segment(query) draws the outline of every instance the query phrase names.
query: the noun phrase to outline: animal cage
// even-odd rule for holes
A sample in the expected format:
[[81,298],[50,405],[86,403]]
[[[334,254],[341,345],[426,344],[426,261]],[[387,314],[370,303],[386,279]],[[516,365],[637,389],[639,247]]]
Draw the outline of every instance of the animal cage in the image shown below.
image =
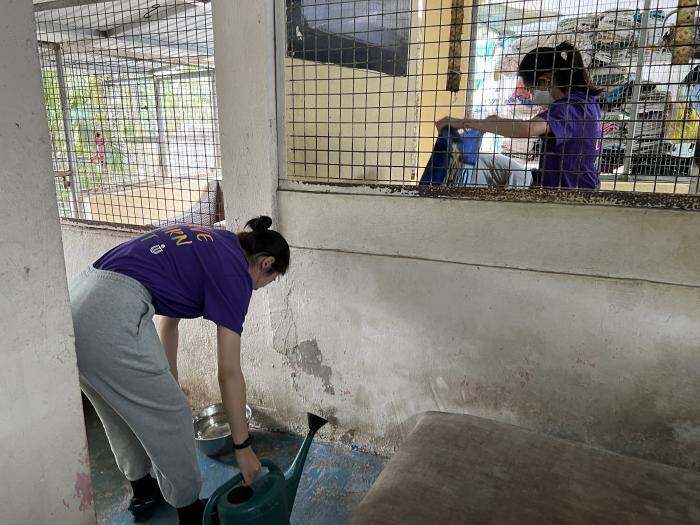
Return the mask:
[[[518,75],[518,66],[530,51],[569,42],[579,51],[591,81],[602,90],[588,103],[598,105],[596,159],[600,190],[666,193],[698,193],[698,176],[693,162],[700,118],[700,41],[695,4],[679,9],[677,0],[642,0],[632,3],[620,0],[535,0],[529,1],[483,0],[474,5],[460,0],[286,0],[285,104],[287,117],[288,179],[318,182],[381,183],[415,186],[424,175],[439,138],[434,122],[445,116],[483,119],[491,115],[526,121],[543,114],[546,108],[536,102]],[[480,138],[479,157],[485,166],[490,156],[506,159],[505,170],[539,170],[547,136],[511,138],[487,132]],[[475,179],[447,177],[439,185],[484,185]],[[479,169],[461,157],[462,169]]]
[[34,5],[46,107],[52,145],[54,174],[61,218],[149,226],[181,221],[211,225],[222,219],[223,209],[219,181],[221,177],[218,123],[215,86],[211,6],[209,2],[178,0],[151,2],[143,0],[87,1],[82,0],[52,0]]

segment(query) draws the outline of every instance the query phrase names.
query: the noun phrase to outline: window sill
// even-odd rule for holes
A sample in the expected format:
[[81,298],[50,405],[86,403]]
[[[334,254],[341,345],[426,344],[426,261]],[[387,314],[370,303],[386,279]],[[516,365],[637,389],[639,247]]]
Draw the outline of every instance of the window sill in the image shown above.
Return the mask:
[[283,191],[300,191],[316,193],[330,193],[385,196],[441,198],[524,203],[553,203],[560,204],[610,206],[691,211],[700,211],[700,195],[689,194],[649,193],[618,191],[592,191],[537,189],[507,189],[485,188],[441,187],[410,186],[383,184],[365,184],[334,182],[324,182],[279,180],[279,189]]

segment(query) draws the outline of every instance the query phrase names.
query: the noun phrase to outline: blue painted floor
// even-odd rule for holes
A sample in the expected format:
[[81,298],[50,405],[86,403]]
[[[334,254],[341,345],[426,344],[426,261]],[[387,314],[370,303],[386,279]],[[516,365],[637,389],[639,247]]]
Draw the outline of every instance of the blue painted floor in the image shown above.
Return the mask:
[[[291,522],[296,525],[333,525],[347,523],[350,515],[383,468],[385,462],[383,458],[338,445],[315,441],[311,448],[299,488]],[[131,493],[130,486],[117,468],[99,420],[90,406],[86,403],[86,421],[95,503],[99,525],[117,525],[134,523],[126,509]],[[256,453],[260,458],[267,457],[284,469],[290,464],[302,441],[300,437],[263,431],[253,431]],[[207,497],[220,485],[238,473],[232,453],[230,453],[214,458],[199,454],[199,461],[203,481],[202,498]],[[154,525],[177,525],[176,510],[164,503],[148,523]]]

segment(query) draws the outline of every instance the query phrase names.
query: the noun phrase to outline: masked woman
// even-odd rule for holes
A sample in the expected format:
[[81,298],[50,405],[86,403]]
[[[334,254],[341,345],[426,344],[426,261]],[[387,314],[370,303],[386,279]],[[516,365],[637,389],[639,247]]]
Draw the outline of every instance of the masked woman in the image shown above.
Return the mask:
[[564,41],[555,48],[541,47],[528,52],[518,67],[518,74],[525,86],[532,94],[533,103],[547,108],[529,121],[490,116],[485,119],[459,119],[447,117],[435,122],[439,132],[446,126],[459,129],[470,128],[511,138],[532,138],[540,141],[539,169],[530,170],[522,163],[501,154],[480,154],[476,166],[474,184],[479,185],[514,187],[533,187],[599,190],[600,160],[602,149],[602,113],[596,97],[602,93],[601,89],[593,85],[580,53],[570,44]]

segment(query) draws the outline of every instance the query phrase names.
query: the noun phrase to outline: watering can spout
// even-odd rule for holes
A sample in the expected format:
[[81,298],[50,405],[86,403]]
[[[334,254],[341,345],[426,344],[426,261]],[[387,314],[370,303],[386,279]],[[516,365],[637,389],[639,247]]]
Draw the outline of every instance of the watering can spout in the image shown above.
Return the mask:
[[309,431],[302,444],[294,460],[285,474],[287,502],[290,514],[292,510],[299,483],[311,443],[317,431],[329,422],[325,419],[312,413],[307,413]]

